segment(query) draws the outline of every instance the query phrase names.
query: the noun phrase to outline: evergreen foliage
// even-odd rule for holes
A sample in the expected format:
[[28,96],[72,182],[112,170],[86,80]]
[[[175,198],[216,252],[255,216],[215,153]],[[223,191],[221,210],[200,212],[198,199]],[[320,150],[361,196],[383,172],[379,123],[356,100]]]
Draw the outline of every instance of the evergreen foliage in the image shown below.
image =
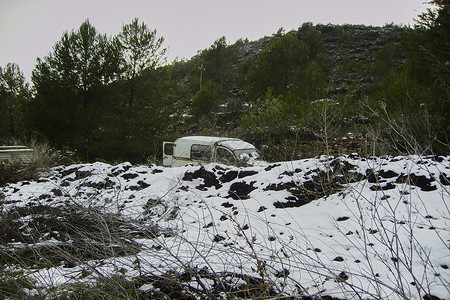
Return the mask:
[[19,138],[25,134],[25,117],[23,113],[24,108],[31,97],[30,89],[23,74],[20,70],[18,65],[9,62],[3,69],[0,65],[0,142],[6,142],[7,140]]
[[208,80],[201,88],[197,93],[194,98],[192,104],[192,114],[197,118],[205,117],[210,118],[214,118],[214,113],[217,113],[219,110],[219,105],[224,101],[225,95],[222,85],[215,83],[214,81]]
[[449,2],[444,0],[435,0],[428,2],[435,6],[419,16],[418,24],[414,30],[407,31],[403,38],[403,46],[406,51],[406,61],[401,67],[390,71],[384,80],[389,83],[376,95],[381,102],[380,108],[383,112],[382,116],[383,120],[388,117],[402,130],[392,133],[392,128],[388,128],[386,131],[398,151],[398,143],[402,144],[401,152],[426,153],[445,153],[449,151],[450,109],[450,94],[449,90],[450,74],[449,62],[450,58],[450,46],[448,36],[450,35]]
[[145,23],[139,23],[138,18],[134,18],[131,23],[123,26],[121,31],[116,39],[119,47],[123,65],[123,71],[126,78],[129,82],[130,93],[129,106],[133,106],[135,96],[136,82],[136,77],[146,68],[154,69],[161,64],[164,59],[164,56],[167,50],[166,48],[161,48],[164,41],[163,37],[157,37],[156,30],[151,31]]
[[[3,143],[12,138],[42,137],[55,147],[73,149],[84,159],[128,160],[140,162],[160,156],[161,141],[188,134],[212,134],[244,137],[261,148],[283,145],[286,149],[297,147],[300,142],[308,141],[330,143],[352,131],[353,138],[366,144],[373,155],[373,145],[391,144],[383,150],[388,153],[406,152],[423,153],[448,152],[450,59],[449,33],[449,8],[447,0],[432,0],[434,7],[420,16],[414,29],[390,24],[380,27],[357,25],[326,25],[306,23],[286,34],[282,28],[275,34],[253,41],[241,39],[230,45],[223,36],[190,59],[166,64],[164,39],[136,18],[116,36],[109,37],[98,32],[87,19],[76,31],[65,32],[46,57],[38,59],[32,77],[33,89],[28,86],[17,65],[9,64],[1,70],[0,111],[0,139]],[[323,127],[325,121],[337,130],[324,136]],[[322,115],[324,106],[327,112],[326,118]]]
[[272,88],[274,95],[286,94],[287,92],[296,88],[296,84],[299,72],[306,64],[308,60],[308,46],[291,34],[286,34],[281,37],[269,45],[260,55],[254,66],[250,71],[248,76],[249,80],[248,84],[250,87],[250,97],[256,98],[262,96],[266,92],[267,88]]
[[106,36],[101,34],[86,20],[77,31],[65,32],[60,40],[55,45],[52,53],[43,59],[38,59],[36,67],[33,72],[32,79],[36,92],[30,113],[34,127],[46,137],[53,144],[59,147],[68,146],[78,150],[89,157],[89,152],[106,111],[108,111],[109,103],[104,97],[104,89],[117,70],[109,70],[110,61],[106,59],[109,41]]

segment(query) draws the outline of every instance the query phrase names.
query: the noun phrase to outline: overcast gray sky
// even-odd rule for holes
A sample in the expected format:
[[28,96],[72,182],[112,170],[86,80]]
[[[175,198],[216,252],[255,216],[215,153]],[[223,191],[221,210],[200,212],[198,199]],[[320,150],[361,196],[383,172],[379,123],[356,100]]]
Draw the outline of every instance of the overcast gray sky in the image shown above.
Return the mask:
[[225,36],[229,44],[240,38],[255,40],[275,32],[282,27],[287,31],[298,28],[303,22],[342,24],[361,24],[381,26],[390,23],[408,25],[413,25],[416,17],[426,9],[425,0],[0,0],[0,66],[4,67],[9,62],[17,63],[29,80],[37,57],[43,57],[52,51],[52,47],[61,38],[63,31],[77,30],[84,20],[89,19],[92,25],[100,32],[111,36],[120,32],[122,25],[130,23],[133,18],[137,17],[148,25],[150,29],[156,29],[159,36],[165,37],[165,46],[169,48],[168,59],[170,63],[176,58],[190,58],[200,50],[207,48],[218,38]]

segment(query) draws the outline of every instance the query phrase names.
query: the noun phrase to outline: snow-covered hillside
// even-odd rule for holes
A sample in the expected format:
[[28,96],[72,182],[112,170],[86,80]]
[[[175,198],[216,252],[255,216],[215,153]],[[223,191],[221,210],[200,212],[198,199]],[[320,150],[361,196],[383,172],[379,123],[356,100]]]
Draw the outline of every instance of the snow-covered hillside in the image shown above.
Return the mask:
[[[199,167],[164,168],[157,166],[133,166],[128,163],[113,165],[98,163],[56,167],[36,181],[10,184],[3,188],[0,198],[3,216],[8,216],[10,231],[1,238],[0,253],[28,257],[30,252],[42,254],[41,264],[27,264],[24,257],[22,263],[24,275],[33,285],[27,289],[30,295],[51,290],[70,290],[74,283],[88,283],[117,274],[133,282],[142,295],[155,296],[157,291],[175,298],[184,293],[187,298],[202,295],[213,297],[248,297],[257,295],[261,297],[290,296],[298,297],[321,296],[350,299],[368,298],[391,299],[449,298],[450,264],[450,204],[449,199],[450,157],[387,157],[366,159],[354,155],[329,159],[325,157],[243,168],[215,164]],[[8,261],[6,271],[17,270],[20,264]],[[94,244],[87,241],[96,241],[96,252],[86,250]]]

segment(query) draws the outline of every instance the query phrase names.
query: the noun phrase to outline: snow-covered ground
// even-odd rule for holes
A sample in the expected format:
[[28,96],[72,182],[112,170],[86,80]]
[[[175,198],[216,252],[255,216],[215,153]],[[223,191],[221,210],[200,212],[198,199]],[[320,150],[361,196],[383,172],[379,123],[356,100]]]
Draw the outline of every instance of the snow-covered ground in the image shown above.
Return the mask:
[[[123,230],[128,244],[137,245],[136,251],[68,263],[67,259],[46,268],[30,267],[25,272],[38,286],[62,288],[76,282],[89,282],[99,277],[120,273],[129,278],[150,274],[156,276],[171,273],[184,274],[192,272],[192,276],[183,279],[187,285],[200,290],[215,287],[214,273],[227,279],[228,288],[243,286],[252,278],[273,287],[271,294],[291,296],[325,295],[340,298],[419,299],[429,294],[442,299],[450,299],[450,250],[450,218],[449,199],[450,157],[401,157],[361,158],[355,155],[329,159],[325,157],[242,168],[215,164],[199,167],[164,168],[157,166],[133,166],[128,163],[113,165],[103,163],[81,164],[54,168],[37,181],[9,184],[1,190],[0,202],[4,215],[21,209],[34,212],[16,219],[24,236],[31,233],[36,218],[52,218],[39,213],[39,208],[48,214],[48,209],[85,208],[102,216],[119,214],[123,220],[130,220]],[[66,245],[74,242],[63,233],[53,230],[42,234],[34,243],[13,239],[0,245],[3,252],[30,247]],[[142,283],[141,290],[154,288],[151,283]]]

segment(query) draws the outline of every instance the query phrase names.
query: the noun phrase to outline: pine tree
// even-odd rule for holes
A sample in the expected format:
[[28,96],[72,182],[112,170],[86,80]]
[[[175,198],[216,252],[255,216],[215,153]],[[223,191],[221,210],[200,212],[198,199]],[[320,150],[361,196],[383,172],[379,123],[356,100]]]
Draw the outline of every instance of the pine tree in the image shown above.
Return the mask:
[[162,64],[165,58],[164,56],[167,50],[166,48],[161,48],[164,41],[163,37],[157,37],[157,30],[150,30],[145,23],[139,23],[138,18],[134,18],[130,24],[123,25],[121,33],[117,37],[117,41],[120,46],[121,52],[122,54],[126,79],[130,81],[130,91],[129,106],[132,107],[135,99],[136,78],[145,68],[154,69]]
[[108,105],[102,94],[103,86],[117,76],[118,71],[110,66],[117,66],[117,57],[114,53],[109,40],[105,35],[101,34],[86,19],[77,31],[65,32],[53,48],[53,52],[42,59],[38,59],[37,64],[32,74],[32,80],[37,91],[32,106],[33,121],[37,129],[53,143],[59,146],[68,145],[80,150],[87,152],[101,123],[102,118]]
[[23,129],[22,118],[22,110],[25,103],[30,97],[30,91],[29,86],[23,74],[20,70],[17,64],[12,63],[8,63],[3,69],[0,65],[0,141],[5,142],[6,139],[16,139]]

